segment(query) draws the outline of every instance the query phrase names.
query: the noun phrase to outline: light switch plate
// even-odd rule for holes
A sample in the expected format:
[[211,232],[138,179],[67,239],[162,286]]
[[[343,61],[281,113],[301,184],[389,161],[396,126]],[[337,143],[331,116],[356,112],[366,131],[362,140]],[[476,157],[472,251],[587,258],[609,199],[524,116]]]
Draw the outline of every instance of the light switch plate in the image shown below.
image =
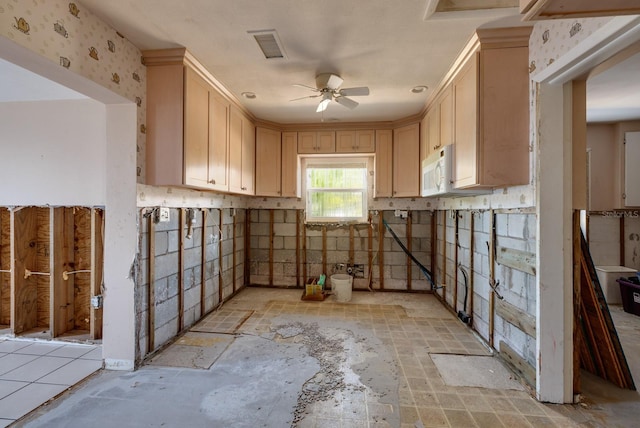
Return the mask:
[[165,207],[161,207],[160,209],[159,207],[159,212],[158,221],[161,222],[169,222],[170,220],[170,212],[169,208]]

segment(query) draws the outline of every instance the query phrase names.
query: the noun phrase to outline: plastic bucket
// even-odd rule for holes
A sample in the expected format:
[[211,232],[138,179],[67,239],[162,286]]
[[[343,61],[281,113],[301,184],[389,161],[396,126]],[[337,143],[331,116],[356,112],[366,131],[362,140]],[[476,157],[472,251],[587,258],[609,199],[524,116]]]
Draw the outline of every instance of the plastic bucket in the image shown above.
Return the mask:
[[334,294],[338,302],[350,302],[352,295],[352,289],[353,277],[349,275],[345,274],[335,274],[331,276],[331,287]]

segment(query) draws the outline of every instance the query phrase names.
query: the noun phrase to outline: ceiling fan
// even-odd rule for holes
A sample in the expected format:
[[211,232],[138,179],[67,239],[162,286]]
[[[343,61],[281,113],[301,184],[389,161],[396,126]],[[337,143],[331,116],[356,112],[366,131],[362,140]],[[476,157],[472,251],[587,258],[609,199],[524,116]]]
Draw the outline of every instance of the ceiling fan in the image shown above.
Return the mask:
[[291,100],[294,101],[303,99],[320,97],[322,98],[315,112],[321,112],[325,111],[332,100],[352,110],[360,104],[347,96],[365,96],[369,95],[369,87],[340,88],[343,82],[341,77],[332,73],[323,73],[316,76],[316,88],[301,84],[294,84],[293,86],[303,87],[319,93],[316,95],[312,95]]

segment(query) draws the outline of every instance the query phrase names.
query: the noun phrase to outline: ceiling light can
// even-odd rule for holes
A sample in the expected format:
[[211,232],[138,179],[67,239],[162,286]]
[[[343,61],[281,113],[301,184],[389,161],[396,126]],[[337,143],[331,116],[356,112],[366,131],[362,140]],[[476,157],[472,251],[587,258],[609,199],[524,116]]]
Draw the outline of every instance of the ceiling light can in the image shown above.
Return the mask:
[[255,99],[257,97],[255,93],[251,92],[242,92],[241,94],[244,98],[249,99]]
[[426,85],[418,85],[420,86],[416,86],[411,89],[411,92],[417,94],[425,92],[428,88]]

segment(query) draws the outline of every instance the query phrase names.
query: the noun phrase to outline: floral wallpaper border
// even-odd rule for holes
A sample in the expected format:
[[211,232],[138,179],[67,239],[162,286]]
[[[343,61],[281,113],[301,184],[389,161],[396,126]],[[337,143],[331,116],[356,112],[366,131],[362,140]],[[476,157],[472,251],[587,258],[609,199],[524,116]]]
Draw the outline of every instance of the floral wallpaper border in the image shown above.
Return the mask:
[[145,99],[146,93],[146,69],[142,62],[141,52],[122,35],[99,19],[79,3],[60,0],[0,0],[0,36],[5,37],[49,59],[64,68],[88,78],[137,104],[138,133],[137,138],[137,172],[138,182],[143,182],[145,177],[146,109]]

